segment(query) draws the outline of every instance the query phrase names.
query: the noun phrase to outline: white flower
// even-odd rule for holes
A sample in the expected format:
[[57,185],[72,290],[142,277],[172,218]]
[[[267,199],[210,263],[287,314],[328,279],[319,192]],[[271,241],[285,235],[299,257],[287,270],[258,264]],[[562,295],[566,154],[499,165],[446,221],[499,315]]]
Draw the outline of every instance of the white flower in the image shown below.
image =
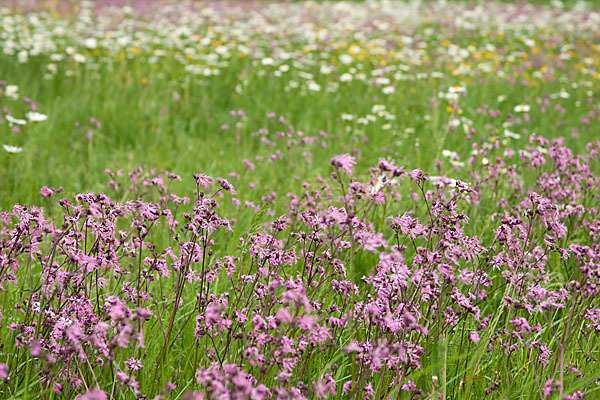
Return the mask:
[[14,99],[18,99],[18,86],[16,85],[7,85],[5,89],[5,94],[6,96]]
[[271,57],[266,57],[261,60],[262,65],[273,65],[274,61]]
[[373,106],[371,112],[374,113],[378,113],[385,110],[385,105],[377,104]]
[[340,81],[343,82],[350,82],[352,79],[352,75],[349,73],[345,73],[340,76]]
[[308,84],[308,89],[311,91],[319,91],[321,90],[321,86],[315,82],[313,81],[309,81]]
[[351,114],[349,114],[343,113],[341,117],[342,119],[343,120],[348,121],[352,121],[354,118],[355,117]]
[[383,88],[383,93],[385,94],[389,94],[394,93],[395,90],[393,86],[388,85]]
[[521,137],[521,135],[513,132],[507,129],[505,129],[504,132],[504,136],[507,137],[515,139],[520,139]]
[[33,122],[39,122],[44,121],[48,118],[47,115],[32,111],[31,111],[26,114],[26,115],[29,120]]
[[470,183],[455,179],[444,176],[430,176],[429,179],[432,183],[435,182],[441,182],[446,185],[450,187],[456,187],[458,183],[462,184],[463,186],[470,187],[471,185]]
[[528,105],[523,104],[515,106],[514,111],[515,112],[529,112],[530,110],[530,106]]
[[531,152],[521,149],[518,150],[519,155],[524,155],[528,157],[530,157],[532,155]]
[[83,55],[78,53],[76,53],[73,57],[76,62],[81,63],[85,63],[86,59],[87,58]]
[[6,119],[9,123],[9,125],[26,125],[27,121],[23,119],[19,119],[15,118],[10,115],[6,115],[5,117]]
[[87,38],[84,42],[85,47],[89,48],[90,49],[95,49],[97,46],[97,41],[95,38],[91,37],[89,38]]
[[442,156],[450,158],[457,158],[458,156],[458,154],[456,152],[444,149],[443,151],[442,149]]
[[341,54],[339,57],[340,62],[341,62],[344,64],[349,64],[353,62],[353,57],[347,54]]
[[506,96],[502,95],[500,95],[497,97],[497,101],[499,102],[503,102],[505,100]]
[[466,88],[462,86],[453,86],[448,89],[448,93],[454,94],[457,93],[466,93]]
[[25,50],[18,52],[18,59],[20,63],[26,63],[28,60],[28,52]]
[[375,184],[369,189],[369,194],[373,195],[379,192],[385,185],[387,179],[385,175],[381,175],[375,180]]
[[3,145],[3,148],[6,152],[11,153],[20,153],[23,149],[19,147],[7,145]]
[[324,64],[320,66],[320,73],[324,75],[330,74],[331,73],[333,69],[331,66]]
[[226,46],[220,45],[216,47],[215,50],[216,53],[222,56],[224,56],[227,54],[228,50],[228,49]]
[[458,93],[447,93],[446,95],[445,93],[445,98],[450,101],[453,102],[458,100],[459,98],[459,97]]

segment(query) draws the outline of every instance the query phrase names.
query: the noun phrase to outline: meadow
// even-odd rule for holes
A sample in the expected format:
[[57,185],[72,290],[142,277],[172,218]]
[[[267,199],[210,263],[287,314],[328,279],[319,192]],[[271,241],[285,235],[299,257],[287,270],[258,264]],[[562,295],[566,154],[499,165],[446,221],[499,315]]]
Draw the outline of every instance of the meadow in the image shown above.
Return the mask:
[[0,4],[0,399],[111,399],[600,399],[600,78],[600,12],[595,4],[580,2],[459,2],[377,1],[355,2],[193,2],[169,0],[47,1],[17,0]]

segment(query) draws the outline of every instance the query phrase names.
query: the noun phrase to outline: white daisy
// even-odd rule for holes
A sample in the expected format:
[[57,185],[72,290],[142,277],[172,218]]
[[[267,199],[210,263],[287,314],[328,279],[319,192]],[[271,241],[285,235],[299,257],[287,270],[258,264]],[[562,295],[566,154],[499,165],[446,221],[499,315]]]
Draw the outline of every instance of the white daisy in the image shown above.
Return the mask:
[[457,158],[458,156],[459,155],[455,152],[450,150],[445,149],[443,150],[442,151],[442,156],[450,158]]
[[89,38],[87,38],[84,42],[85,47],[89,48],[90,49],[95,49],[97,46],[97,41],[95,38],[91,37]]
[[26,125],[27,121],[23,119],[19,119],[15,118],[10,115],[6,115],[5,117],[6,119],[9,123],[9,125]]
[[341,54],[339,57],[340,62],[347,65],[353,62],[353,57],[347,54]]
[[523,104],[515,106],[514,111],[515,112],[529,112],[530,110],[530,106],[525,104]]
[[23,149],[19,147],[15,146],[8,145],[4,144],[3,147],[4,150],[9,153],[20,153]]
[[84,55],[77,53],[73,56],[75,62],[81,63],[85,63],[86,59],[86,57]]
[[373,113],[377,113],[385,110],[385,105],[377,104],[373,106],[371,112]]
[[343,82],[350,82],[352,79],[352,75],[349,73],[345,73],[340,76],[340,81]]
[[520,139],[521,137],[521,135],[513,132],[507,129],[504,129],[504,136],[507,137],[515,139]]
[[466,88],[462,86],[460,86],[456,85],[458,86],[453,86],[448,89],[448,93],[453,94],[462,93],[466,93]]
[[319,91],[321,90],[321,86],[315,82],[313,81],[309,81],[308,84],[308,89],[311,91]]
[[29,120],[33,122],[39,122],[44,121],[48,118],[47,115],[32,111],[31,111],[26,114],[26,115]]
[[18,99],[18,86],[16,85],[7,85],[4,93],[6,96],[14,99]]
[[387,179],[385,175],[380,175],[375,181],[374,185],[369,189],[369,194],[373,195],[379,192],[385,185]]

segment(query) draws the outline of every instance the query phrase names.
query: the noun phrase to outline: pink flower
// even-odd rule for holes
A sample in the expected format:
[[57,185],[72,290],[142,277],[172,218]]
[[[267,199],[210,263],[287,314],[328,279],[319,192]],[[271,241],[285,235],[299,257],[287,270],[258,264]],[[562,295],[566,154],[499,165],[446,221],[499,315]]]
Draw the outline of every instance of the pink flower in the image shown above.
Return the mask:
[[8,378],[8,374],[9,368],[8,370],[8,365],[4,363],[0,363],[0,379],[6,379]]
[[106,400],[107,398],[106,392],[102,390],[98,389],[93,389],[84,393],[84,394],[81,398],[81,400]]
[[354,157],[346,153],[339,155],[333,156],[330,162],[330,164],[336,168],[336,169],[340,169],[344,171],[348,175],[350,176],[354,173],[352,168],[356,163],[355,157]]
[[30,350],[30,354],[34,357],[40,357],[42,354],[42,348],[40,342],[36,340],[35,340],[31,343]]
[[194,178],[196,181],[198,187],[203,186],[201,187],[208,188],[213,181],[213,180],[210,176],[203,174],[194,174]]
[[139,370],[144,367],[143,366],[140,360],[139,360],[132,357],[126,361],[125,362],[126,365],[129,370],[131,370],[135,371]]
[[53,191],[46,186],[45,186],[40,189],[40,194],[44,197],[48,197],[52,195],[53,193]]
[[474,343],[478,343],[480,340],[480,338],[478,332],[474,331],[471,331],[469,335],[470,340],[474,342]]
[[218,182],[221,188],[232,193],[232,194],[236,194],[237,193],[234,187],[227,179],[221,178],[217,178],[217,182]]

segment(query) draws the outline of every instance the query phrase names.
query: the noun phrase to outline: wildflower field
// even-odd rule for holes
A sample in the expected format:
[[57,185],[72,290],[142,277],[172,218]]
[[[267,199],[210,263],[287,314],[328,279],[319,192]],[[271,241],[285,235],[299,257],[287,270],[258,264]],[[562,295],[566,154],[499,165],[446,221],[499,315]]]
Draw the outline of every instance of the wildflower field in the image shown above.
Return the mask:
[[600,399],[600,9],[591,2],[423,2],[417,1],[293,2],[138,0],[74,1],[9,0],[0,5],[0,399],[366,399]]

